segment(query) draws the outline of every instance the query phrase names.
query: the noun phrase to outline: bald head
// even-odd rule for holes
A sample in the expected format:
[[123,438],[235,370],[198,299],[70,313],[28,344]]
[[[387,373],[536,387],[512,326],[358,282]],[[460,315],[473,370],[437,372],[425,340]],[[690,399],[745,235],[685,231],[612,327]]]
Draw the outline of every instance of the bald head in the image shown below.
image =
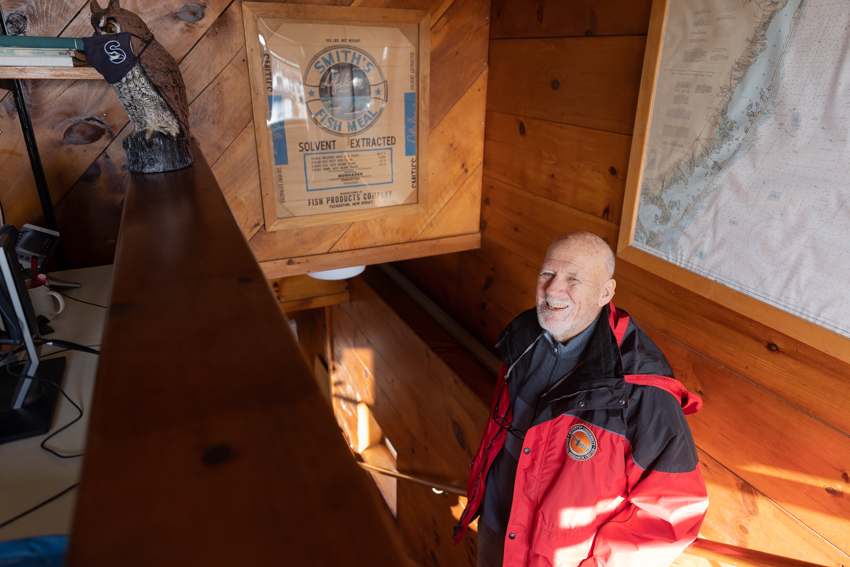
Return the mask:
[[600,237],[590,232],[584,231],[578,231],[561,235],[552,242],[547,250],[547,259],[552,250],[573,241],[584,244],[592,255],[598,258],[600,262],[604,263],[605,271],[608,280],[612,278],[615,270],[615,255],[607,243]]
[[537,282],[536,298],[538,321],[541,327],[549,331],[556,340],[566,342],[587,328],[596,318],[604,306],[613,298],[616,283],[612,278],[615,260],[612,251],[602,239],[588,232],[575,232],[558,237],[549,247]]

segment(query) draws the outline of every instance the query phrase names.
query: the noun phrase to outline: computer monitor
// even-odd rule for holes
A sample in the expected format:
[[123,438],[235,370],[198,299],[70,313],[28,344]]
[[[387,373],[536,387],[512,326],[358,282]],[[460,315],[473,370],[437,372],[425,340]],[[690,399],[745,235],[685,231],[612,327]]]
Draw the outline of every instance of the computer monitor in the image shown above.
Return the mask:
[[0,229],[0,314],[6,333],[1,342],[6,344],[14,351],[23,345],[27,359],[22,363],[10,364],[4,353],[0,367],[0,444],[49,432],[55,409],[65,365],[65,358],[39,361],[40,347],[34,342],[40,338],[35,314],[15,248],[18,232],[13,225],[3,225]]

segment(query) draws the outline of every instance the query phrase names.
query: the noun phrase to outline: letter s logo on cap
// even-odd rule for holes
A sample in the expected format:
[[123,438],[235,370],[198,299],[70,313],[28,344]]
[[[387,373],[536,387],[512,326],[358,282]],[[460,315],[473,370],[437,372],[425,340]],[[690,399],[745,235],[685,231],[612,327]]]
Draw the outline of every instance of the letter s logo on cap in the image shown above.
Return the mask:
[[111,63],[116,64],[120,64],[126,60],[126,54],[120,47],[120,43],[115,39],[104,44],[104,50],[109,58]]

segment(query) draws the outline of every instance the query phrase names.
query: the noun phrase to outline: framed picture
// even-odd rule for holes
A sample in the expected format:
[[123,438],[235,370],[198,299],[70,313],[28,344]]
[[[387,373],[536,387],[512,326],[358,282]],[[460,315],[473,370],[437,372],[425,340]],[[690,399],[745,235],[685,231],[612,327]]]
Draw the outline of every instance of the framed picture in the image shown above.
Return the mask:
[[423,11],[251,3],[242,3],[265,223],[267,231],[427,212],[427,160],[429,48],[428,13]]
[[[843,68],[830,59],[818,60],[817,68],[809,59],[823,37],[850,38],[850,32],[833,20],[818,21],[818,32],[807,31],[806,3],[799,0],[735,7],[721,0],[653,0],[626,190],[617,257],[738,313],[829,352],[848,351],[850,304],[841,304],[847,289],[822,283],[846,280],[846,263],[837,251],[850,232],[831,206],[816,206],[812,203],[845,202],[850,195],[848,177],[831,171],[829,181],[819,176],[824,167],[823,148],[846,135],[842,127],[829,120]],[[827,161],[831,164],[847,164],[848,147],[836,148]],[[808,118],[802,119],[804,94],[812,99],[805,106]]]

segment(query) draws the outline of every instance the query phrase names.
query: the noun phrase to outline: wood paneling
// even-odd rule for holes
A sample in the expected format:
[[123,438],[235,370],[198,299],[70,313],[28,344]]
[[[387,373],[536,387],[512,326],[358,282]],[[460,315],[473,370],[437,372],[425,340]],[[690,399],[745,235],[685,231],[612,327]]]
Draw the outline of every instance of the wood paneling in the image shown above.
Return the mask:
[[[318,280],[305,275],[286,278],[277,278],[270,281],[272,289],[283,310],[288,313],[305,310],[313,310],[319,308],[349,301],[348,285],[347,280]],[[312,358],[308,358],[308,362],[312,362]]]
[[189,107],[192,134],[197,140],[207,160],[214,163],[226,149],[252,121],[252,116],[250,93],[244,88],[248,80],[246,56],[243,47],[231,60],[213,82],[206,86]]
[[[470,200],[481,190],[466,183],[482,162],[490,0],[356,0],[356,6],[431,10],[431,48],[431,106],[429,117],[435,137],[428,148],[440,147],[436,179],[429,176],[430,202],[437,207],[412,223],[402,220],[398,233],[376,223],[349,223],[268,233],[263,230],[256,157],[245,60],[241,2],[218,1],[203,7],[205,17],[194,23],[180,19],[181,0],[160,0],[144,6],[127,5],[149,22],[159,41],[179,60],[187,87],[193,133],[223,186],[232,208],[259,260],[268,261],[326,254],[339,242],[337,251],[465,234],[477,231],[478,211]],[[31,82],[33,115],[42,131],[54,127],[54,133],[36,132],[41,144],[50,144],[44,155],[59,220],[71,263],[97,264],[111,262],[118,226],[125,172],[125,157],[121,142],[131,129],[112,89],[100,81],[95,87],[69,81]],[[39,209],[20,135],[6,136],[17,131],[17,118],[8,100],[0,113],[0,159],[10,187],[0,195],[11,223],[32,222]],[[66,15],[62,33],[88,35],[88,5],[80,3]],[[60,162],[55,163],[56,147],[50,136],[62,142],[62,133],[70,128],[87,134],[82,146],[64,145]],[[305,3],[347,5],[351,0],[314,0]],[[51,110],[68,123],[57,130]],[[95,225],[82,227],[75,220],[83,218]],[[452,203],[444,214],[440,212],[446,203]],[[421,253],[434,249],[426,244]],[[350,227],[347,240],[340,240]],[[371,252],[380,255],[383,248]]]
[[226,199],[243,232],[248,239],[255,235],[262,225],[262,207],[259,184],[254,131],[250,122],[215,162],[212,167],[214,173],[223,190]]
[[[808,542],[822,549],[831,547],[818,539],[824,538],[836,549],[846,549],[850,539],[850,533],[846,528],[850,519],[850,503],[844,494],[848,482],[841,476],[847,474],[850,457],[850,445],[846,436],[825,424],[812,419],[800,410],[776,398],[769,392],[720,367],[716,363],[644,324],[643,328],[668,357],[677,378],[691,391],[701,396],[705,404],[701,411],[688,419],[697,447],[814,531]],[[753,538],[759,537],[771,541],[765,534],[754,534]],[[773,537],[782,539],[775,526]],[[802,452],[806,453],[804,458],[796,457]],[[727,525],[723,529],[735,529]]]
[[479,167],[474,172],[445,204],[431,219],[427,226],[417,235],[417,239],[430,239],[448,237],[457,232],[476,233],[479,229],[479,216],[478,212],[480,208],[482,184],[482,171]]
[[[432,129],[438,125],[475,81],[486,70],[489,44],[488,38],[489,28],[490,0],[455,0],[446,12],[431,29],[431,96],[429,116]],[[431,159],[436,166],[437,162],[431,155]]]
[[[719,309],[716,302],[677,283],[663,279],[627,261],[619,261],[616,274],[619,283],[616,301],[635,316],[745,378],[760,385],[780,398],[838,429],[846,435],[850,434],[850,415],[846,410],[846,403],[850,398],[850,364],[838,359],[790,337],[763,323],[738,314],[730,309]],[[850,459],[850,442],[847,442],[848,455]]]
[[[40,152],[43,157],[45,172],[53,201],[57,203],[86,171],[128,121],[112,88],[106,81],[30,81],[27,90],[28,101]],[[7,221],[17,225],[33,221],[32,214],[40,215],[40,207],[16,112],[5,106],[0,116],[0,148],[13,151],[0,165],[8,183],[0,192]],[[211,0],[204,5],[202,19],[189,23],[180,18],[180,11],[185,2],[181,0],[160,0],[155,3],[127,5],[144,19],[161,44],[180,62],[230,2],[223,0]],[[62,10],[62,14],[73,15],[73,19],[62,32],[62,36],[91,36],[90,14],[87,3],[77,3],[77,11]]]
[[336,253],[331,253],[261,262],[261,266],[268,278],[289,276],[333,269],[341,266],[371,265],[389,261],[396,261],[477,248],[480,244],[480,234],[474,234],[385,246],[375,247]]
[[485,165],[487,176],[615,223],[619,223],[631,140],[629,136],[489,111],[487,115],[485,153]]
[[595,233],[612,245],[617,241],[617,225],[576,209],[549,200],[490,178],[485,177],[482,206],[482,235],[513,252],[536,263],[541,263],[549,244],[558,236],[571,231],[586,230]]
[[513,318],[513,315],[462,279],[458,272],[446,269],[438,258],[424,258],[415,261],[398,263],[396,267],[442,308],[449,313],[469,332],[495,353],[495,347],[499,334]]
[[539,0],[533,1],[493,0],[492,9],[491,39],[514,38],[622,35],[642,35],[646,33],[650,12],[651,0],[638,0],[627,2],[620,0]]
[[[110,263],[114,254],[126,177],[126,154],[122,146],[123,139],[133,130],[110,87],[107,92],[119,107],[113,109],[123,120],[121,130],[56,205],[57,220],[62,233],[69,265],[82,266]],[[207,89],[210,80],[219,76],[223,69],[229,69],[228,76],[238,75],[239,60],[233,60],[244,47],[240,5],[234,2],[214,23],[195,46],[179,64],[186,84],[191,116],[207,114],[198,105],[223,103],[210,91],[198,101],[198,96]],[[201,137],[202,147],[206,147],[213,169],[223,188],[246,235],[255,234],[260,213],[259,194],[254,196],[244,192],[251,190],[251,179],[246,174],[252,166],[256,172],[256,151],[245,147],[245,138],[232,147],[240,151],[238,164],[226,159],[220,163],[215,160],[219,157],[213,149],[222,147],[221,141],[230,142],[225,138],[232,135],[232,125],[229,132],[203,125],[192,130],[193,135]],[[214,118],[216,124],[233,124],[232,120]],[[240,184],[235,187],[230,184],[231,178],[236,178]],[[72,92],[80,88],[68,83],[67,86]],[[228,93],[235,89],[228,85]],[[217,91],[220,96],[225,91]]]
[[[397,469],[406,473],[449,480],[456,485],[464,485],[469,463],[487,419],[488,405],[465,382],[476,377],[489,384],[487,398],[492,394],[494,378],[438,326],[382,273],[368,270],[366,275],[351,281],[352,302],[333,308],[335,359],[335,406],[342,411],[351,411],[349,400],[355,397],[368,405],[379,425],[398,452]],[[420,564],[466,567],[475,564],[476,538],[472,532],[458,548],[452,546],[451,535],[460,506],[456,496],[434,494],[429,488],[399,481],[398,487],[398,524],[411,557]]]
[[700,530],[700,536],[708,540],[761,551],[824,565],[838,566],[847,563],[847,556],[830,545],[784,509],[701,450],[698,450],[701,468],[709,493],[710,503],[706,519]]
[[624,134],[631,135],[634,122],[641,70],[646,40],[644,36],[529,39],[517,40],[492,40],[490,47],[490,79],[487,109],[500,112]]

